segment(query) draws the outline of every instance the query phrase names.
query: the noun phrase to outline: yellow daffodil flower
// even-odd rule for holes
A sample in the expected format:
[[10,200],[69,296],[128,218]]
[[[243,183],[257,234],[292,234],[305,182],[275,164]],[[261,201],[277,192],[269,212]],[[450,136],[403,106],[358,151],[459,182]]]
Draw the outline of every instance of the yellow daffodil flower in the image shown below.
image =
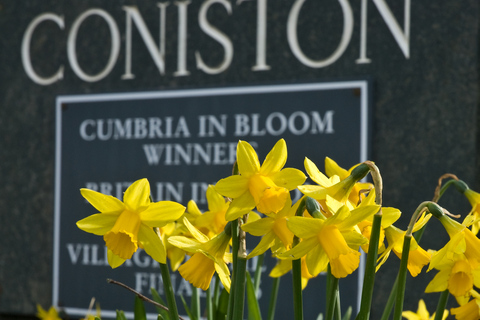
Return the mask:
[[[424,299],[420,299],[418,305],[418,307],[417,312],[410,311],[406,311],[402,312],[402,316],[408,320],[433,320],[435,317],[435,312],[431,317],[430,315],[423,300]],[[448,311],[444,310],[442,318],[442,320],[445,320],[448,316]]]
[[168,242],[168,238],[172,236],[184,235],[185,237],[188,232],[187,228],[180,222],[170,222],[166,226],[159,228],[159,233],[166,250],[166,254],[168,259],[170,263],[170,267],[172,271],[176,271],[185,258],[186,252],[178,247],[172,245]]
[[450,238],[449,242],[435,254],[430,263],[429,270],[436,268],[441,264],[446,263],[445,260],[455,260],[456,255],[463,254],[471,262],[475,260],[480,263],[480,240],[473,233],[473,232],[464,225],[459,223],[445,215],[439,218],[439,219],[447,232]]
[[285,140],[281,139],[275,145],[269,153],[261,166],[260,165],[257,154],[251,145],[244,141],[240,141],[237,146],[237,161],[239,174],[219,180],[215,186],[216,191],[222,195],[233,199],[226,213],[226,220],[229,221],[236,219],[249,212],[256,206],[258,211],[265,214],[276,213],[283,208],[290,191],[296,188],[306,180],[305,176],[300,170],[291,168],[283,168],[287,159],[287,150]]
[[[325,200],[327,195],[332,197],[343,204],[349,205],[350,209],[357,205],[358,200],[354,203],[347,201],[358,180],[363,178],[364,174],[360,174],[360,177],[350,174],[343,179],[336,175],[333,175],[330,179],[320,172],[315,164],[309,159],[305,157],[304,165],[309,177],[319,185],[302,185],[297,188],[305,195],[320,201]],[[358,190],[355,199],[358,199]],[[351,169],[352,170],[358,167],[358,165]],[[358,188],[363,188],[363,185]]]
[[[292,217],[287,219],[287,226],[295,235],[303,240],[290,250],[279,256],[281,258],[298,259],[306,255],[306,262],[309,272],[314,276],[325,270],[329,262],[330,263],[332,274],[337,278],[343,278],[350,274],[358,268],[360,260],[360,252],[351,248],[357,248],[368,241],[368,240],[357,231],[355,230],[355,226],[361,221],[365,220],[369,216],[374,214],[379,210],[379,205],[372,205],[359,208],[350,211],[346,205],[342,205],[331,217],[324,219],[316,219],[305,217]],[[335,203],[331,197],[327,197],[327,203]],[[334,209],[332,204],[330,210]]]
[[[390,207],[382,207],[382,216],[379,243],[378,253],[383,253],[386,249],[384,244],[385,234],[385,228],[389,227],[396,221],[400,218],[401,214],[400,210]],[[360,231],[366,238],[370,240],[372,226],[373,224],[373,216],[369,216],[366,220],[362,221],[357,225]],[[370,190],[367,196],[363,199],[359,205],[359,207],[367,205],[373,205],[375,202],[375,188]],[[368,253],[368,243],[361,246],[364,252]]]
[[274,255],[285,251],[291,249],[294,235],[287,227],[287,218],[295,215],[299,202],[291,208],[292,201],[289,195],[285,204],[285,207],[276,214],[270,214],[261,219],[243,224],[241,228],[252,235],[257,236],[262,236],[262,238],[258,244],[250,253],[247,257],[247,259],[261,254],[271,248]]
[[36,316],[41,320],[61,320],[60,316],[58,314],[57,310],[52,305],[49,309],[48,312],[42,308],[38,303],[37,306],[37,312]]
[[108,260],[111,267],[115,268],[122,264],[126,259],[130,259],[139,247],[144,249],[152,258],[161,263],[166,263],[166,255],[165,248],[160,238],[152,228],[161,227],[181,217],[185,210],[184,206],[171,201],[162,201],[155,203],[150,202],[150,185],[146,179],[140,179],[127,188],[123,202],[112,196],[107,195],[88,189],[81,189],[81,194],[91,205],[101,212],[100,213],[92,215],[77,222],[77,226],[84,231],[98,235],[103,235],[108,251]]
[[209,185],[206,192],[206,197],[208,205],[208,211],[204,212],[204,213],[197,216],[194,223],[195,227],[201,230],[207,229],[210,233],[206,235],[211,236],[221,233],[227,223],[225,218],[225,214],[228,208],[230,203],[226,201],[224,197],[218,193],[216,191],[213,185]]
[[469,214],[466,218],[472,221],[471,229],[473,234],[477,235],[480,229],[480,193],[478,193],[470,189],[466,189],[464,193],[470,203],[472,207],[472,208]]
[[230,260],[229,255],[226,251],[230,241],[231,235],[223,231],[211,239],[202,233],[191,224],[188,220],[184,218],[183,222],[193,236],[193,239],[181,236],[173,236],[168,239],[169,243],[193,254],[189,260],[180,266],[178,270],[182,277],[194,286],[203,290],[207,290],[210,286],[211,280],[216,271],[222,283],[229,293],[231,283],[230,272],[226,264]]
[[[292,260],[288,259],[279,259],[277,264],[271,271],[269,275],[269,276],[273,278],[277,278],[282,276],[284,275],[292,269]],[[311,278],[315,277],[309,273],[306,263],[306,258],[305,256],[301,258],[301,275],[302,291],[307,286],[308,282]]]
[[439,271],[428,285],[425,291],[426,293],[435,292],[442,292],[448,289],[451,294],[457,298],[469,298],[469,293],[473,288],[474,285],[480,288],[480,264],[474,259],[473,263],[467,260],[463,254],[454,256],[456,256],[455,260],[444,260],[444,263],[436,266]]
[[454,315],[456,320],[480,320],[480,295],[476,291],[472,290],[471,294],[474,298],[468,302],[463,304],[459,307],[450,309],[451,314]]
[[[342,180],[346,179],[350,175],[352,171],[358,164],[354,166],[347,170],[339,166],[335,161],[328,157],[325,157],[325,172],[328,177],[337,176]],[[370,190],[373,188],[373,184],[369,183],[364,183],[358,182],[355,183],[349,196],[349,200],[354,204],[358,204],[360,201],[360,194],[365,190]]]
[[[385,250],[379,257],[379,262],[377,265],[377,271],[385,262],[392,250],[401,260],[402,255],[404,238],[406,231],[402,231],[392,225],[384,229],[387,238],[388,246]],[[415,277],[421,272],[422,268],[430,262],[431,258],[431,254],[419,246],[415,239],[412,236],[407,267],[411,275]],[[413,232],[415,232],[422,228],[428,221],[431,216],[430,214],[426,216],[422,215],[414,225]]]

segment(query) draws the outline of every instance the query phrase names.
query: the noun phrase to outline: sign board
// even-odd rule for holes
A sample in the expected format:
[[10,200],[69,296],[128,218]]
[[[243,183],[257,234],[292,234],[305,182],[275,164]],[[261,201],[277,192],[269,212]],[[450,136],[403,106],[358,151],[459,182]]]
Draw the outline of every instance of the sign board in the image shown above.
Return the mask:
[[[56,113],[56,170],[54,248],[53,304],[64,308],[69,315],[85,316],[91,298],[95,297],[102,307],[102,318],[114,317],[116,309],[133,307],[133,295],[105,282],[107,278],[118,280],[147,295],[151,286],[162,292],[162,284],[158,264],[142,251],[138,252],[120,268],[111,269],[107,262],[103,239],[79,230],[75,222],[97,211],[80,196],[79,188],[87,187],[122,199],[122,194],[133,181],[146,177],[150,182],[153,201],[172,200],[186,205],[193,198],[201,208],[206,209],[205,193],[207,186],[231,174],[238,140],[246,140],[256,148],[261,162],[278,139],[283,138],[287,141],[288,157],[286,167],[296,167],[304,172],[303,161],[306,156],[323,169],[324,158],[328,156],[346,168],[366,159],[369,152],[370,92],[367,80],[276,85],[112,94],[61,96],[57,98]],[[362,280],[357,275],[341,281],[341,286],[349,286],[349,295],[342,298],[342,304],[357,306]],[[177,295],[190,296],[193,288],[176,273],[172,273],[172,281]],[[268,306],[268,275],[274,262],[269,261],[263,275],[260,305]],[[318,291],[316,287],[314,302],[305,301],[305,313],[309,319],[320,313]],[[277,312],[287,315],[292,314],[291,297],[285,293],[279,299]],[[287,292],[290,282],[282,281],[282,292]],[[256,259],[248,264],[249,270],[254,270]],[[315,281],[324,281],[320,275]]]

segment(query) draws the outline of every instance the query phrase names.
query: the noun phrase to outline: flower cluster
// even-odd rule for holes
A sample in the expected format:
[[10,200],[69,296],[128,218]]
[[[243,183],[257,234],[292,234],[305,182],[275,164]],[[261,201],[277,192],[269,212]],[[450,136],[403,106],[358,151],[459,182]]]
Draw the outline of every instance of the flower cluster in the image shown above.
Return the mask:
[[[476,235],[479,229],[480,196],[457,179],[447,185],[455,185],[471,203],[473,209],[462,224],[453,220],[434,202],[422,203],[406,231],[394,226],[401,214],[399,209],[381,206],[381,182],[378,169],[372,162],[359,163],[346,171],[330,158],[325,159],[325,174],[320,171],[314,162],[306,158],[303,166],[313,184],[304,184],[307,178],[301,170],[294,168],[284,168],[287,160],[286,142],[282,139],[275,144],[261,165],[253,147],[245,141],[238,142],[236,167],[233,174],[208,187],[206,194],[209,210],[202,213],[194,201],[190,201],[186,206],[170,201],[151,202],[149,182],[145,179],[137,180],[125,192],[123,201],[88,189],[81,189],[81,194],[100,212],[77,222],[80,229],[103,237],[108,250],[108,260],[112,268],[118,267],[140,247],[161,264],[166,264],[168,256],[172,270],[178,270],[181,276],[197,288],[207,290],[216,272],[225,290],[230,293],[235,282],[227,265],[234,262],[233,277],[237,273],[236,264],[256,256],[262,255],[269,250],[279,262],[269,275],[277,278],[292,269],[298,270],[303,289],[310,279],[326,271],[335,279],[347,277],[360,267],[361,250],[373,257],[373,275],[385,262],[392,252],[403,261],[411,276],[416,277],[425,266],[439,271],[427,287],[426,292],[448,292],[456,298],[460,306],[451,310],[457,319],[480,319],[480,296],[474,289],[480,287],[480,241]],[[441,222],[451,239],[442,249],[435,251],[423,249],[412,234],[425,228],[433,215]],[[257,246],[247,255],[244,232],[261,238]],[[419,319],[430,318],[422,300],[417,313]],[[297,189],[304,195],[293,204],[290,191]],[[407,319],[417,319],[414,312],[403,312]],[[372,174],[373,183],[362,182],[368,173]]]

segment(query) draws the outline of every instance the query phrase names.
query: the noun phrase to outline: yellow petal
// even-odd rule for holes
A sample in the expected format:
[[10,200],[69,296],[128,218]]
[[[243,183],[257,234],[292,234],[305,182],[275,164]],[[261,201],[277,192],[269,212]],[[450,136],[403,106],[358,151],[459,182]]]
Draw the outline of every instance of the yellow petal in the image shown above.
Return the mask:
[[150,196],[150,186],[148,180],[144,178],[136,181],[126,189],[124,196],[124,202],[127,208],[132,211],[143,211],[147,207],[150,202],[149,198]]
[[385,228],[391,225],[400,218],[402,212],[398,209],[390,207],[382,207],[382,218],[381,225],[382,223],[382,228]]
[[199,242],[193,239],[182,236],[172,236],[168,238],[168,242],[172,245],[186,251],[191,253],[196,252],[199,250],[200,244]]
[[123,259],[116,255],[109,249],[108,248],[107,255],[108,262],[111,267],[112,268],[116,268],[121,265],[125,262],[125,259]]
[[80,191],[83,197],[94,207],[100,212],[112,212],[123,211],[124,207],[125,207],[122,201],[112,196],[103,194],[89,189],[82,188]]
[[102,213],[98,214],[94,214],[81,220],[76,223],[77,227],[84,231],[98,235],[103,235],[111,230],[120,214],[118,213]]
[[171,201],[160,201],[155,203],[150,204],[146,210],[141,212],[140,215],[141,221],[148,226],[153,227],[161,227],[180,218],[184,214],[185,210],[184,206],[178,203]]
[[156,261],[163,264],[166,264],[166,252],[165,247],[160,238],[151,228],[141,224],[138,237],[140,242],[146,253],[152,257]]
[[228,222],[238,218],[251,211],[255,206],[255,202],[252,196],[249,192],[245,192],[242,196],[233,199],[225,215],[225,218]]
[[439,272],[438,272],[430,282],[425,290],[426,293],[437,292],[441,292],[445,291],[448,287],[449,271],[451,270],[443,270]]
[[220,194],[224,196],[232,198],[236,198],[247,192],[248,188],[249,179],[243,176],[237,175],[233,175],[218,181],[215,186],[215,190]]
[[282,276],[288,272],[292,269],[292,260],[288,259],[283,259],[281,260],[279,259],[277,264],[276,265],[271,271],[269,275],[271,277],[276,278]]
[[215,270],[217,273],[226,291],[230,293],[231,281],[230,276],[230,272],[228,268],[225,263],[221,262],[214,264]]
[[290,191],[296,188],[301,185],[305,182],[306,178],[305,174],[301,171],[297,169],[291,168],[286,168],[271,176],[272,181],[278,186],[285,188]]
[[274,219],[266,217],[255,221],[246,223],[241,226],[242,230],[243,230],[255,236],[262,236],[264,235],[272,229],[275,222]]
[[286,252],[279,255],[278,256],[279,258],[288,259],[298,259],[304,256],[316,246],[319,244],[317,238],[315,237],[311,237],[313,238],[306,239],[299,243],[294,247]]
[[465,304],[459,307],[450,309],[452,315],[455,315],[456,319],[467,320],[475,320],[480,318],[480,303],[479,299],[472,299],[472,300]]
[[286,143],[284,139],[280,139],[274,146],[268,154],[265,159],[260,169],[260,173],[264,175],[270,175],[278,172],[282,169],[286,162],[287,158],[287,150]]
[[269,232],[264,236],[262,238],[256,247],[248,254],[247,259],[263,254],[266,251],[273,246],[275,238],[273,232]]
[[339,176],[341,180],[345,179],[349,174],[350,173],[346,170],[340,167],[335,161],[328,157],[326,157],[325,160],[325,170],[326,174],[330,177],[335,175]]
[[209,211],[216,212],[225,210],[228,205],[226,203],[225,198],[216,191],[214,186],[213,185],[209,185],[206,192],[206,197]]
[[210,239],[196,228],[185,218],[183,218],[183,222],[185,226],[186,226],[190,233],[198,242],[205,243],[209,241]]
[[347,230],[352,228],[355,225],[363,221],[368,219],[368,217],[372,216],[378,212],[381,206],[377,205],[370,205],[368,206],[364,206],[358,207],[358,208],[351,211],[349,217],[347,218],[342,222],[338,224],[338,228],[343,231],[343,230]]
[[287,227],[296,235],[300,238],[304,239],[316,236],[321,231],[325,221],[319,219],[315,219],[303,217],[291,217],[287,219]]
[[252,146],[248,143],[244,141],[239,141],[237,148],[237,161],[239,172],[242,176],[247,177],[258,172],[260,169],[260,165],[257,154]]
[[186,211],[193,216],[201,216],[202,214],[202,213],[195,202],[196,201],[191,200],[187,203],[187,207]]
[[329,187],[331,184],[330,180],[323,173],[319,171],[318,167],[309,159],[305,158],[304,162],[304,166],[306,171],[310,178],[311,179],[320,186],[324,188]]
[[324,271],[327,266],[329,261],[326,253],[320,245],[316,245],[310,252],[308,252],[305,258],[306,265],[308,269],[308,271],[311,275],[316,276],[321,272]]

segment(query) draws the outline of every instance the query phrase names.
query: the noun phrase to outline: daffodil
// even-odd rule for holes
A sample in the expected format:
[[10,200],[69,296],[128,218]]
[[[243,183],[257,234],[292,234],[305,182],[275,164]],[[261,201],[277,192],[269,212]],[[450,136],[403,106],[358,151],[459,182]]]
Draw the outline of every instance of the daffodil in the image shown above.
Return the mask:
[[[182,277],[196,287],[206,291],[209,287],[214,274],[216,271],[224,287],[229,291],[231,282],[229,269],[225,263],[230,262],[230,255],[226,251],[230,241],[231,235],[223,231],[211,239],[194,227],[188,220],[184,218],[183,222],[193,236],[193,239],[181,236],[173,236],[168,239],[169,243],[193,254],[184,264],[180,266],[178,270]],[[231,230],[227,226],[226,229]]]
[[293,190],[303,183],[306,179],[305,175],[298,169],[288,168],[283,168],[287,159],[287,150],[285,140],[281,139],[275,145],[269,153],[261,166],[260,165],[257,154],[251,145],[244,141],[240,141],[237,146],[237,154],[238,174],[222,179],[215,184],[215,189],[222,195],[233,199],[226,213],[226,220],[231,221],[247,213],[256,207],[259,212],[264,213],[276,213],[282,209],[288,197],[289,191]]
[[[402,312],[402,316],[407,319],[410,320],[431,320],[435,319],[435,312],[431,317],[430,315],[423,300],[424,299],[420,299],[418,305],[418,307],[417,312],[410,311],[406,311]],[[448,316],[448,311],[444,310],[442,317],[442,320],[445,320]]]
[[161,263],[166,264],[166,255],[165,248],[160,238],[152,228],[164,226],[168,223],[177,219],[184,213],[185,207],[175,202],[169,201],[162,201],[154,203],[150,202],[150,185],[146,179],[140,179],[132,184],[125,192],[123,202],[112,196],[107,195],[88,189],[81,189],[81,194],[91,205],[97,209],[100,213],[92,215],[77,222],[77,226],[84,231],[98,235],[102,235],[108,249],[108,260],[111,267],[115,268],[122,264],[126,259],[130,259],[139,247],[144,249],[152,258]]
[[37,305],[37,317],[41,320],[61,320],[61,319],[55,307],[51,306],[48,311],[44,310],[38,303]]
[[247,259],[261,254],[271,248],[274,255],[277,253],[286,251],[286,250],[291,249],[294,235],[287,227],[287,218],[295,215],[299,202],[292,207],[291,205],[292,201],[289,195],[284,207],[284,208],[275,214],[270,214],[261,219],[243,224],[241,228],[252,235],[257,236],[262,236],[262,238],[258,244],[250,253],[247,257]]
[[469,214],[466,219],[470,219],[472,222],[471,228],[473,235],[477,235],[480,229],[480,193],[478,193],[468,188],[467,188],[464,193],[464,194],[467,198],[471,204],[472,208]]
[[[406,232],[392,225],[384,229],[387,238],[388,246],[378,259],[377,270],[385,263],[391,251],[393,251],[401,260],[403,249],[404,235],[405,237]],[[431,258],[431,254],[419,246],[415,239],[413,237],[411,240],[408,261],[407,267],[411,275],[415,277],[421,272],[422,268],[430,262]],[[418,221],[415,224],[412,231],[415,232],[422,228],[428,221],[432,215],[422,215]]]
[[473,263],[467,260],[463,254],[459,255],[454,255],[457,257],[452,260],[444,260],[443,264],[435,266],[439,271],[428,285],[425,291],[426,293],[435,292],[441,292],[448,289],[450,293],[458,299],[467,298],[468,301],[469,293],[473,288],[473,286],[480,287],[480,264],[474,259]]
[[[359,164],[353,166],[347,170],[339,166],[332,158],[326,157],[325,160],[325,172],[328,177],[337,176],[342,180],[346,179],[351,173],[353,169],[357,167]],[[357,182],[355,183],[349,196],[349,200],[354,204],[358,204],[360,201],[360,197],[361,193],[367,190],[371,190],[374,184],[368,183]]]
[[[400,218],[401,214],[400,210],[392,207],[382,207],[382,213],[381,228],[380,232],[378,253],[382,253],[386,249],[384,244],[385,234],[385,228],[387,228]],[[368,239],[370,239],[373,222],[373,216],[369,216],[366,220],[359,222],[357,226],[362,234]],[[369,205],[375,204],[375,189],[373,188],[364,199],[360,202],[359,207]],[[364,244],[362,248],[364,252],[368,253],[368,244]]]
[[473,299],[466,303],[461,305],[460,307],[450,309],[451,314],[454,315],[456,320],[480,320],[480,295],[476,291],[472,290],[471,294],[473,297]]
[[213,185],[209,185],[206,192],[206,198],[208,206],[208,210],[202,214],[198,208],[196,209],[198,214],[192,224],[203,232],[203,230],[208,230],[209,236],[220,233],[224,228],[227,223],[225,218],[225,214],[229,206],[230,202],[226,201],[225,198],[216,191]]
[[[341,203],[349,205],[351,209],[357,202],[351,203],[353,202],[347,201],[357,182],[363,178],[368,172],[368,168],[365,164],[360,164],[354,167],[349,175],[342,179],[338,176],[334,175],[329,179],[324,174],[320,172],[315,164],[309,159],[305,157],[304,165],[309,177],[319,185],[304,185],[297,187],[303,194],[311,197],[317,200],[325,200],[327,195],[332,197]],[[354,199],[359,199],[357,190],[357,195]]]
[[480,240],[473,233],[473,232],[464,225],[459,223],[445,215],[439,218],[439,219],[447,232],[450,238],[449,242],[435,254],[430,263],[429,270],[445,263],[445,260],[455,260],[457,254],[464,254],[467,259],[472,262],[475,260],[480,263]]
[[[298,259],[306,255],[306,262],[309,272],[314,276],[325,270],[329,262],[330,263],[332,274],[337,278],[343,278],[350,274],[358,268],[360,260],[359,246],[369,241],[354,228],[359,222],[364,220],[369,216],[374,214],[379,210],[379,205],[374,205],[366,206],[350,211],[346,205],[343,205],[336,211],[333,205],[329,208],[335,213],[331,217],[324,219],[320,219],[304,217],[292,217],[287,219],[287,227],[297,236],[303,240],[290,250],[280,255],[279,258],[285,258]],[[337,204],[337,202],[332,198],[327,195],[327,203]]]

